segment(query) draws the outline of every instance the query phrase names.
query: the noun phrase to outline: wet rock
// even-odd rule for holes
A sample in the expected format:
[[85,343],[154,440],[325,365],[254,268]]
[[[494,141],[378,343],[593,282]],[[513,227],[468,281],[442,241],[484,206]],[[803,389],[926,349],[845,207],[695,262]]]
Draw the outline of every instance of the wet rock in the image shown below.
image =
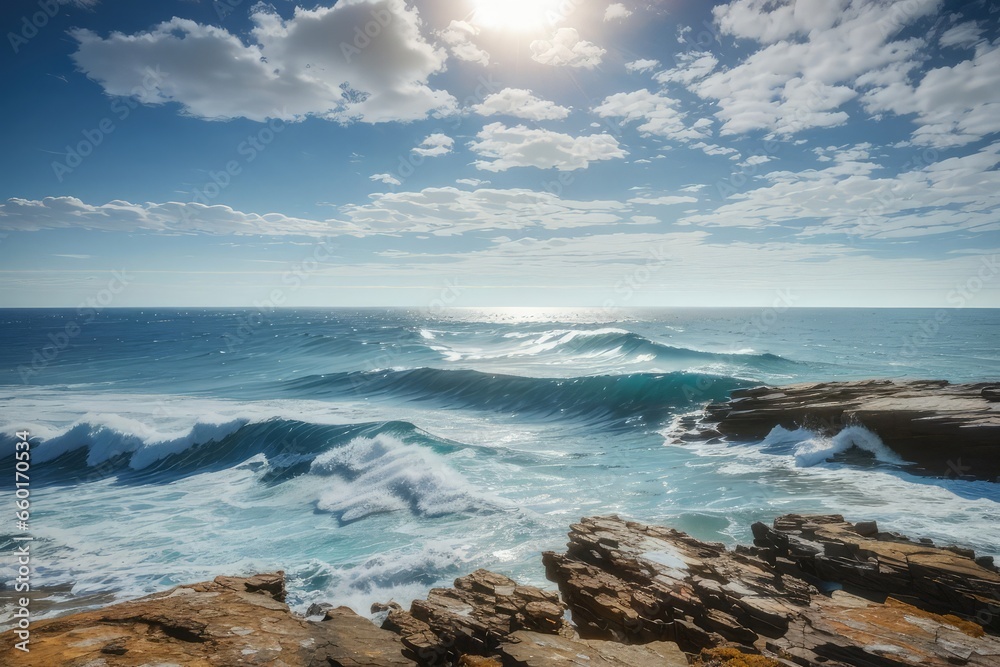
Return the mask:
[[[730,551],[717,544],[701,542],[679,531],[609,517],[587,518],[572,526],[566,554],[544,553],[549,576],[558,583],[582,637],[640,644],[652,641],[674,641],[690,653],[723,648],[734,649],[729,663],[719,653],[701,664],[740,665],[848,665],[855,667],[962,664],[983,667],[1000,665],[1000,641],[975,621],[985,621],[994,602],[996,572],[980,567],[965,554],[890,537],[884,540],[864,536],[841,516],[788,516],[778,518],[772,527],[754,524],[755,547]],[[830,582],[841,582],[843,589],[824,594]],[[860,531],[870,535],[878,528],[863,523]]]
[[763,439],[776,425],[791,429],[802,426],[831,435],[852,424],[860,424],[877,434],[883,442],[906,460],[916,464],[915,472],[936,476],[954,476],[992,481],[1000,475],[1000,408],[996,385],[970,384],[952,385],[944,381],[908,381],[869,380],[865,381],[795,384],[778,388],[760,387],[733,391],[729,401],[708,405],[701,429],[713,428],[731,439]]

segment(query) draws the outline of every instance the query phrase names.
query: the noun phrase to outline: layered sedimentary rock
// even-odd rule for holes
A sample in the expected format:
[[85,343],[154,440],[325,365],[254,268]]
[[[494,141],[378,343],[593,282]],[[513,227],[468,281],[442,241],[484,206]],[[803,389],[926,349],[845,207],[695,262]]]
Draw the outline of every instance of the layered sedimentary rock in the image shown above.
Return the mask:
[[453,588],[432,589],[426,600],[415,600],[407,612],[396,606],[376,605],[389,611],[382,627],[399,633],[410,657],[421,665],[466,665],[492,667],[635,667],[639,665],[666,667],[685,667],[689,661],[675,643],[662,641],[638,645],[628,645],[620,642],[580,639],[565,619],[568,611],[556,593],[518,584],[505,576],[482,569],[456,580]]
[[310,622],[292,615],[284,601],[284,578],[281,572],[244,578],[218,577],[213,581],[178,587],[165,592],[96,610],[32,623],[29,653],[14,649],[11,632],[3,633],[0,664],[46,667],[107,667],[152,665],[182,665],[192,667],[247,665],[283,665],[289,667],[402,667],[414,664],[403,657],[400,638],[346,609],[330,610],[327,622]]
[[[616,517],[589,518],[573,526],[566,554],[543,554],[550,578],[557,582],[582,636],[627,642],[674,641],[690,653],[729,645],[783,664],[870,667],[961,664],[986,667],[1000,664],[1000,639],[984,631],[983,624],[992,629],[1000,609],[996,569],[976,562],[971,553],[903,542],[888,534],[883,541],[862,536],[872,530],[871,524],[849,524],[840,517],[787,517],[778,518],[773,528],[757,528],[758,546],[726,550],[722,545],[701,542],[675,530],[624,521]],[[900,555],[911,564],[905,572],[898,570]],[[839,583],[842,589],[823,593],[830,582]],[[898,586],[909,586],[908,591],[896,593]]]
[[502,575],[480,569],[413,602],[408,612],[395,603],[375,606],[385,617],[381,628],[347,608],[317,605],[306,619],[291,614],[286,603],[282,572],[245,578],[223,577],[100,609],[33,623],[29,654],[16,651],[12,632],[1,634],[0,664],[80,667],[265,665],[289,667],[400,667],[407,665],[454,667],[733,667],[899,667],[960,665],[994,667],[1000,664],[1000,574],[990,561],[962,548],[910,541],[871,522],[849,523],[840,516],[785,515],[769,525],[754,524],[755,544],[730,550],[719,544],[702,542],[680,531],[607,517],[587,518],[572,526],[566,553],[544,553],[547,572],[563,594],[522,585]]
[[398,633],[407,649],[407,655],[421,664],[439,665],[448,664],[465,654],[488,656],[497,654],[501,642],[511,634],[523,630],[549,635],[571,635],[572,631],[564,618],[566,609],[556,593],[528,586],[520,586],[508,577],[484,570],[479,570],[455,580],[453,588],[433,588],[425,600],[415,600],[407,612],[398,607],[390,609],[382,627]]
[[734,439],[762,439],[777,425],[790,429],[802,426],[826,433],[834,433],[849,425],[859,424],[876,433],[883,442],[905,459],[914,463],[926,474],[942,476],[966,476],[978,479],[996,480],[1000,474],[1000,386],[993,384],[950,384],[945,381],[907,381],[870,380],[863,381],[796,384],[776,388],[762,387],[733,391],[729,401],[710,405],[706,408],[705,424],[721,434]]

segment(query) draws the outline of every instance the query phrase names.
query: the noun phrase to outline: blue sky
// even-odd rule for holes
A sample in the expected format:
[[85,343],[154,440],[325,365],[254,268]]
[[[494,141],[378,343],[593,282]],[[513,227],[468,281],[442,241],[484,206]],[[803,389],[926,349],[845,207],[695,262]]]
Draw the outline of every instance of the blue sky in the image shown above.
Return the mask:
[[302,6],[293,2],[38,0],[7,3],[2,11],[5,99],[0,108],[4,138],[0,200],[0,306],[76,306],[115,287],[107,305],[460,306],[730,306],[737,305],[987,307],[1000,307],[1000,3],[921,0],[740,0],[716,4],[679,0],[616,3],[592,0],[356,0]]

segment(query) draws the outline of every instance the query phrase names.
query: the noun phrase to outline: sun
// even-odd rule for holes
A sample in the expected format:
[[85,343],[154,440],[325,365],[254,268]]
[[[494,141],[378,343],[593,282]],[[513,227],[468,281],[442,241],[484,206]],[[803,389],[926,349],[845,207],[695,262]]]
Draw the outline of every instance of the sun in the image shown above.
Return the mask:
[[560,7],[568,0],[473,0],[474,8],[472,22],[483,28],[524,32],[535,32],[560,21]]

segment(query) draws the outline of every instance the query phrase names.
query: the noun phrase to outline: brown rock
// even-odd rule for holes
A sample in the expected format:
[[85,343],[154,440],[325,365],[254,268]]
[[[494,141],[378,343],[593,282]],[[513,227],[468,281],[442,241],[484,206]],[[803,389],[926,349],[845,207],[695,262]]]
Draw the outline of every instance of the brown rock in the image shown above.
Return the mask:
[[563,617],[566,609],[556,593],[518,584],[507,577],[484,570],[479,570],[455,580],[454,588],[431,590],[426,600],[415,600],[408,612],[396,609],[390,611],[382,627],[398,634],[407,648],[407,655],[421,664],[447,664],[465,654],[481,656],[492,656],[503,638],[517,630],[529,630],[547,634],[569,634],[571,630]]
[[413,663],[403,658],[399,638],[346,609],[327,611],[327,623],[313,623],[292,615],[284,603],[284,576],[281,572],[244,578],[223,577],[95,610],[36,622],[31,627],[30,653],[15,650],[12,632],[1,634],[0,664],[47,667],[108,667],[171,664],[198,667],[247,664],[296,666],[402,667]]
[[642,645],[629,645],[608,641],[575,639],[526,631],[518,631],[510,635],[500,648],[505,658],[505,664],[514,667],[688,667],[688,659],[673,642],[654,642]]
[[756,545],[769,549],[778,557],[788,557],[804,572],[824,580],[843,584],[854,592],[866,591],[892,595],[929,611],[980,621],[995,632],[1000,632],[1000,614],[994,613],[1000,599],[1000,574],[978,563],[972,550],[951,547],[937,548],[930,544],[905,541],[898,538],[878,539],[858,533],[872,534],[863,524],[851,524],[838,515],[809,516],[787,515],[775,520],[773,529],[759,523],[753,526]]
[[[1000,641],[975,622],[989,611],[974,605],[990,603],[996,573],[979,566],[968,555],[896,538],[874,539],[863,536],[840,516],[802,517],[791,515],[777,519],[774,528],[754,525],[757,547],[729,551],[720,545],[701,542],[677,531],[608,517],[588,518],[573,526],[566,554],[543,554],[550,578],[557,581],[582,636],[627,642],[674,641],[688,652],[730,647],[736,651],[708,654],[701,664],[885,667],[961,664],[978,667],[1000,665]],[[844,581],[845,589],[826,596],[809,583],[822,581]],[[862,526],[862,532],[871,533],[872,526]]]
[[995,397],[995,385],[974,384],[952,385],[944,381],[909,381],[870,380],[864,381],[797,384],[777,388],[763,387],[733,391],[730,401],[707,406],[704,428],[715,428],[725,436],[741,439],[759,439],[765,437],[776,425],[791,429],[801,426],[832,434],[851,424],[860,424],[877,434],[884,443],[905,459],[919,465],[914,471],[937,476],[966,476],[993,481],[1000,473],[1000,405]]

